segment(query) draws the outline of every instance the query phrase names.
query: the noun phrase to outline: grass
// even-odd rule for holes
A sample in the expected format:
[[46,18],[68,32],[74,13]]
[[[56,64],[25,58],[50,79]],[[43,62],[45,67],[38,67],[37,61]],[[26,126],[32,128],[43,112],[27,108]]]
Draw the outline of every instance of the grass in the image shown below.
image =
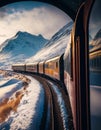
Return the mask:
[[9,101],[9,99],[5,99],[4,101],[0,103],[0,123],[4,122],[8,116],[9,116],[11,111],[17,112],[18,105],[19,105],[22,98],[24,94],[23,95],[23,91],[18,91],[17,93],[16,91],[15,98],[11,98]]

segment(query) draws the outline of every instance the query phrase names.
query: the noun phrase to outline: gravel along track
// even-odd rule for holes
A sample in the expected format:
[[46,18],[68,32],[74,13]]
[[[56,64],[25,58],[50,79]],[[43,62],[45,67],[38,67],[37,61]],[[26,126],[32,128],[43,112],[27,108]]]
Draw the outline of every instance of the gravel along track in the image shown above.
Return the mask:
[[[61,95],[63,95],[64,101],[62,101],[61,103],[61,100],[59,105],[59,100],[57,94],[58,94],[55,90],[53,86],[54,83],[53,83],[50,81],[42,77],[35,75],[32,76],[39,81],[43,86],[45,93],[44,106],[44,110],[43,115],[40,126],[40,130],[73,130],[73,125],[71,113],[69,105],[68,97],[65,93],[61,88],[62,87],[58,85],[60,84],[54,84],[58,86],[56,87],[61,91]],[[65,107],[63,111],[63,109],[61,109],[61,107],[63,108],[64,106],[61,105],[62,103],[63,102],[63,104],[65,104]],[[63,112],[64,110],[66,112]],[[66,105],[65,103],[66,102]]]

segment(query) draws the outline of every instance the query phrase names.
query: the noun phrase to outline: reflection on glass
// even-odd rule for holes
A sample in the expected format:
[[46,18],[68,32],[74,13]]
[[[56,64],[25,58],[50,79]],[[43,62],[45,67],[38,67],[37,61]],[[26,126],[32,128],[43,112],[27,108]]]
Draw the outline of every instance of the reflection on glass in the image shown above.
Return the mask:
[[101,2],[100,0],[96,0],[92,9],[91,16],[90,15],[89,32],[89,63],[90,69],[89,67],[90,75],[90,100],[91,116],[91,130],[100,130],[101,128],[101,100],[100,102],[101,94],[101,15],[100,10]]

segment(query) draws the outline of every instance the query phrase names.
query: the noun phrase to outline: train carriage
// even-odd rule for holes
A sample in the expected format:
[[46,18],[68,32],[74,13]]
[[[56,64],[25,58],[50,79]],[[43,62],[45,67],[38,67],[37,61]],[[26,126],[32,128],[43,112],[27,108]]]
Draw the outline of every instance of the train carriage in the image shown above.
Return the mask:
[[44,65],[44,61],[40,62],[39,63],[39,73],[44,74],[45,72]]
[[56,79],[63,81],[63,77],[65,77],[63,75],[64,71],[63,73],[64,68],[63,63],[63,54],[62,56],[58,56],[56,57],[46,61],[45,64],[45,74],[50,76]]
[[37,73],[38,71],[38,62],[34,63],[27,63],[26,66],[26,72],[33,72]]
[[19,72],[17,71],[24,72],[26,71],[26,65],[24,64],[13,64],[12,67],[13,70]]

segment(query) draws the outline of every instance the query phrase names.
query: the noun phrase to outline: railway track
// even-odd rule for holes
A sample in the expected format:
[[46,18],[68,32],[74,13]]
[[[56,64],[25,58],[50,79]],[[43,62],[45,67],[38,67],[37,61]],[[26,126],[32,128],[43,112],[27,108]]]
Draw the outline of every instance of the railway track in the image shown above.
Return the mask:
[[[36,74],[26,73],[21,73],[24,74],[26,77],[27,75],[32,77],[38,81],[40,82],[41,86],[43,86],[44,90],[44,102],[43,107],[44,105],[43,109],[44,107],[42,114],[41,122],[38,125],[40,130],[73,130],[73,122],[72,117],[71,110],[69,102],[68,94],[64,91],[64,87],[63,87],[61,82],[51,78],[52,77],[49,77],[45,75]],[[60,105],[58,101],[59,98],[58,95],[54,89],[53,85],[54,86],[56,86],[60,92],[62,96],[63,99],[60,101],[65,103],[65,107],[67,116],[66,121],[63,117],[62,112],[63,114],[63,108],[61,111]],[[64,119],[66,123],[66,125],[64,125],[64,124]]]
[[54,110],[53,106],[54,108],[53,103],[53,97],[50,89],[50,85],[45,79],[43,80],[44,79],[38,76],[34,76],[36,75],[32,76],[36,79],[43,85],[45,93],[44,102],[45,100],[44,105],[44,110],[42,120],[40,125],[40,129],[45,130],[54,130],[54,111],[53,108]]
[[[44,101],[45,99],[44,105],[44,109],[43,116],[41,121],[40,128],[42,130],[62,130],[66,129],[64,130],[70,129],[68,130],[73,130],[72,118],[70,112],[71,114],[71,111],[69,107],[69,102],[67,101],[67,97],[64,96],[66,96],[68,95],[64,94],[63,94],[64,97],[67,103],[66,106],[66,108],[69,114],[68,115],[68,119],[67,124],[68,122],[68,128],[65,128],[63,120],[64,120],[61,114],[61,112],[60,107],[58,102],[58,98],[55,91],[54,90],[50,81],[44,78],[37,75],[32,75],[32,77],[39,81],[43,86],[45,93]],[[58,89],[61,89],[62,92],[64,93],[64,91],[62,91],[61,85],[60,87],[59,84],[56,85],[61,88]]]

